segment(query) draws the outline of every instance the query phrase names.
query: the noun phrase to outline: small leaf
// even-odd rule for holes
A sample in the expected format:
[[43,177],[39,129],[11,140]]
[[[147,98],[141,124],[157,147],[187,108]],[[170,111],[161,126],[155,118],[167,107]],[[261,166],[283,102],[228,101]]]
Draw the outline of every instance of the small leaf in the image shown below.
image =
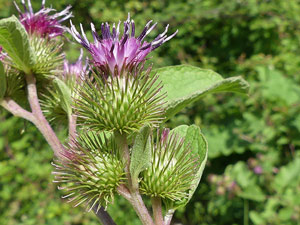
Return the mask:
[[263,192],[260,188],[259,186],[255,185],[251,186],[249,186],[245,188],[242,192],[238,193],[238,196],[242,198],[251,200],[261,202],[265,200],[265,196]]
[[4,69],[4,67],[1,61],[0,62],[0,101],[3,98],[6,92],[7,86],[6,81],[6,77]]
[[26,73],[29,73],[31,68],[34,63],[34,58],[29,43],[28,35],[25,29],[18,19],[14,16],[4,19],[0,20],[0,44],[12,59],[16,67]]
[[167,101],[166,114],[167,119],[177,113],[185,107],[190,104],[198,100],[204,96],[211,93],[224,92],[235,92],[245,94],[248,92],[249,86],[247,82],[243,78],[239,77],[235,77],[224,79],[218,74],[211,70],[203,69],[192,66],[184,65],[178,66],[173,66],[161,68],[153,71],[159,75],[159,80],[162,82],[163,86],[162,92],[166,92],[167,96],[165,100]]
[[58,92],[60,96],[61,102],[61,106],[68,115],[69,117],[72,113],[71,103],[72,101],[71,95],[71,91],[70,89],[63,81],[59,79],[55,79],[54,82],[55,86],[56,85]]
[[136,137],[134,143],[132,150],[131,162],[130,167],[130,171],[133,181],[137,182],[138,181],[138,177],[141,172],[146,169],[150,166],[151,156],[151,145],[150,134],[151,128],[147,125],[143,127],[142,127]]
[[208,151],[208,147],[207,142],[201,131],[199,127],[195,125],[190,126],[184,125],[180,125],[182,126],[177,127],[170,132],[173,133],[177,134],[181,137],[185,138],[184,141],[184,147],[189,146],[194,154],[198,155],[200,159],[199,164],[200,162],[200,166],[198,170],[195,175],[195,178],[191,184],[188,199],[180,206],[188,204],[187,203],[192,197],[201,179],[203,171],[204,170],[207,159]]
[[262,218],[264,217],[260,214],[254,211],[251,211],[249,214],[251,221],[256,225],[266,224],[265,218]]

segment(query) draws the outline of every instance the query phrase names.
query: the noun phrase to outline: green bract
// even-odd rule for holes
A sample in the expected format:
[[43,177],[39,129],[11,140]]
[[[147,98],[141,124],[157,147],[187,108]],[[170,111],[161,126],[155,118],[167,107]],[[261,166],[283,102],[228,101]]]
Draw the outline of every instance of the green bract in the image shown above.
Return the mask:
[[164,95],[160,94],[161,84],[156,82],[157,78],[156,76],[149,76],[149,72],[141,74],[141,71],[131,74],[131,73],[115,77],[111,76],[107,78],[101,78],[95,74],[92,78],[86,80],[78,89],[78,99],[75,99],[75,108],[77,112],[79,121],[83,127],[98,131],[116,131],[120,133],[125,133],[129,134],[140,129],[144,124],[149,124],[153,127],[156,127],[162,122],[164,113],[163,102]]
[[64,56],[61,51],[62,49],[63,43],[57,39],[47,39],[32,35],[29,39],[30,46],[32,50],[32,54],[34,55],[35,59],[35,63],[32,67],[32,71],[40,77],[42,76],[46,77],[53,76],[53,74],[55,74],[62,73],[62,69]]
[[90,132],[77,138],[77,141],[70,144],[63,160],[58,160],[53,163],[55,170],[52,174],[55,174],[55,182],[63,184],[58,188],[66,190],[66,195],[62,198],[68,198],[69,202],[73,202],[75,207],[85,202],[88,212],[97,204],[104,206],[113,201],[114,194],[118,186],[123,183],[125,179],[123,170],[124,166],[119,157],[119,152],[112,138],[104,138],[97,134]]
[[180,202],[185,201],[189,198],[189,192],[194,179],[200,166],[199,162],[200,158],[197,154],[193,154],[191,148],[188,146],[184,146],[184,139],[180,138],[180,136],[176,134],[169,135],[167,130],[164,130],[160,138],[158,133],[156,144],[152,143],[152,147],[151,151],[152,157],[151,162],[151,166],[146,170],[142,174],[141,186],[140,189],[143,194],[153,197],[160,197],[167,200],[176,201]]
[[206,164],[208,153],[208,145],[206,140],[199,127],[195,125],[188,126],[186,125],[182,125],[177,127],[171,131],[171,134],[178,134],[180,138],[184,138],[183,148],[187,148],[187,147],[191,148],[192,153],[196,155],[198,158],[198,162],[200,166],[198,168],[190,185],[189,189],[188,198],[183,201],[177,201],[173,202],[166,200],[164,201],[168,209],[175,209],[181,206],[183,206],[187,204],[192,197],[201,180],[202,174]]

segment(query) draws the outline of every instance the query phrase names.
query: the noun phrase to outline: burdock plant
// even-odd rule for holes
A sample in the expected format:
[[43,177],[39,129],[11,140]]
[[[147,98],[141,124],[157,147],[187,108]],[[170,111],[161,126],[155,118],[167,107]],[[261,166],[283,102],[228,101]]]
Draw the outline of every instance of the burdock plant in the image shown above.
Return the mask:
[[[30,121],[38,128],[54,151],[53,168],[54,181],[62,192],[63,198],[75,206],[84,207],[86,211],[94,211],[103,224],[115,224],[106,210],[114,200],[116,194],[123,196],[133,207],[143,224],[150,225],[154,224],[167,225],[171,223],[172,215],[177,208],[184,207],[192,197],[199,183],[206,163],[208,147],[205,139],[199,127],[195,125],[190,126],[182,125],[171,130],[165,128],[165,122],[186,106],[193,103],[207,94],[224,91],[247,93],[248,85],[241,77],[236,77],[225,79],[213,71],[185,65],[168,67],[152,70],[152,64],[148,64],[148,55],[154,50],[174,37],[178,31],[168,34],[169,25],[153,40],[149,41],[147,35],[158,25],[150,20],[137,36],[134,22],[129,16],[124,22],[111,25],[104,23],[97,25],[91,24],[92,41],[87,38],[82,25],[76,26],[71,23],[70,29],[61,24],[71,17],[70,6],[61,12],[46,7],[44,0],[40,10],[34,14],[30,1],[26,3],[22,0],[23,12],[15,2],[19,16],[0,20],[0,105],[14,115]],[[79,58],[74,64],[67,61],[62,50],[63,45],[67,38],[62,38],[67,30],[72,36],[74,41],[87,50],[88,58],[83,62],[83,53],[79,53]],[[55,133],[56,128],[66,128],[69,134],[67,140],[60,140]],[[146,198],[150,199],[151,205],[143,203]],[[153,213],[148,210],[152,207]]]

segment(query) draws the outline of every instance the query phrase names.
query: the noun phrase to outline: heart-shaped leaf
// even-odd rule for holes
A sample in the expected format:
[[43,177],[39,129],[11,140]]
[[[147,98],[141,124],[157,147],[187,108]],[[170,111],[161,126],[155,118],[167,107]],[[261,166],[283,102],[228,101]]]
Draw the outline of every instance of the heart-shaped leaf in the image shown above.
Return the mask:
[[162,92],[167,92],[166,102],[167,100],[166,115],[166,120],[172,116],[177,113],[185,107],[190,104],[198,100],[207,94],[211,93],[224,92],[233,92],[245,94],[248,92],[249,86],[247,82],[243,78],[239,77],[235,77],[224,79],[220,75],[216,73],[211,70],[203,69],[197,67],[186,65],[182,65],[178,66],[173,66],[161,68],[153,71],[159,75],[159,80],[162,82],[163,86]]

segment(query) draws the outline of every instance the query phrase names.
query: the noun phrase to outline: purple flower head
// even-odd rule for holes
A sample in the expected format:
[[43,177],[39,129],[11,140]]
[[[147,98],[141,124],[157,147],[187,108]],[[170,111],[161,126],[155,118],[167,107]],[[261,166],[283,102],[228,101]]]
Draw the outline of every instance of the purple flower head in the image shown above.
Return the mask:
[[92,63],[106,76],[110,75],[117,76],[121,75],[123,71],[128,71],[130,72],[142,62],[146,61],[146,56],[152,51],[175,36],[177,34],[178,30],[169,37],[166,35],[169,25],[166,26],[165,31],[157,36],[153,41],[149,42],[144,41],[145,37],[156,27],[157,23],[156,23],[151,26],[152,20],[147,23],[144,29],[138,37],[135,37],[135,24],[133,20],[130,20],[130,14],[128,14],[128,19],[124,23],[124,29],[122,37],[120,37],[120,26],[121,22],[119,22],[117,26],[114,23],[111,30],[109,23],[101,24],[101,31],[102,37],[100,38],[96,31],[94,24],[91,23],[91,28],[94,41],[93,44],[89,42],[85,34],[81,24],[80,23],[81,33],[80,35],[71,21],[71,33],[74,38],[78,42],[89,51],[93,58]]
[[256,168],[255,166],[253,170],[255,174],[259,175],[263,173],[263,170],[261,166],[256,166]]
[[82,61],[83,53],[82,49],[81,48],[79,59],[74,63],[72,64],[67,60],[64,61],[64,72],[63,74],[64,78],[72,77],[75,76],[76,78],[76,80],[84,80],[86,75],[89,72],[88,67],[87,58],[84,66]]
[[45,8],[45,0],[42,0],[42,4],[41,8],[38,12],[34,13],[32,7],[30,0],[27,1],[27,7],[24,0],[20,0],[24,8],[24,12],[21,11],[15,1],[14,3],[16,8],[19,13],[19,18],[21,23],[22,23],[29,34],[35,34],[39,35],[44,38],[46,37],[53,38],[62,35],[66,29],[66,28],[60,24],[72,16],[72,13],[68,10],[70,10],[71,6],[66,7],[63,11],[50,15],[48,14],[56,10],[49,8]]

